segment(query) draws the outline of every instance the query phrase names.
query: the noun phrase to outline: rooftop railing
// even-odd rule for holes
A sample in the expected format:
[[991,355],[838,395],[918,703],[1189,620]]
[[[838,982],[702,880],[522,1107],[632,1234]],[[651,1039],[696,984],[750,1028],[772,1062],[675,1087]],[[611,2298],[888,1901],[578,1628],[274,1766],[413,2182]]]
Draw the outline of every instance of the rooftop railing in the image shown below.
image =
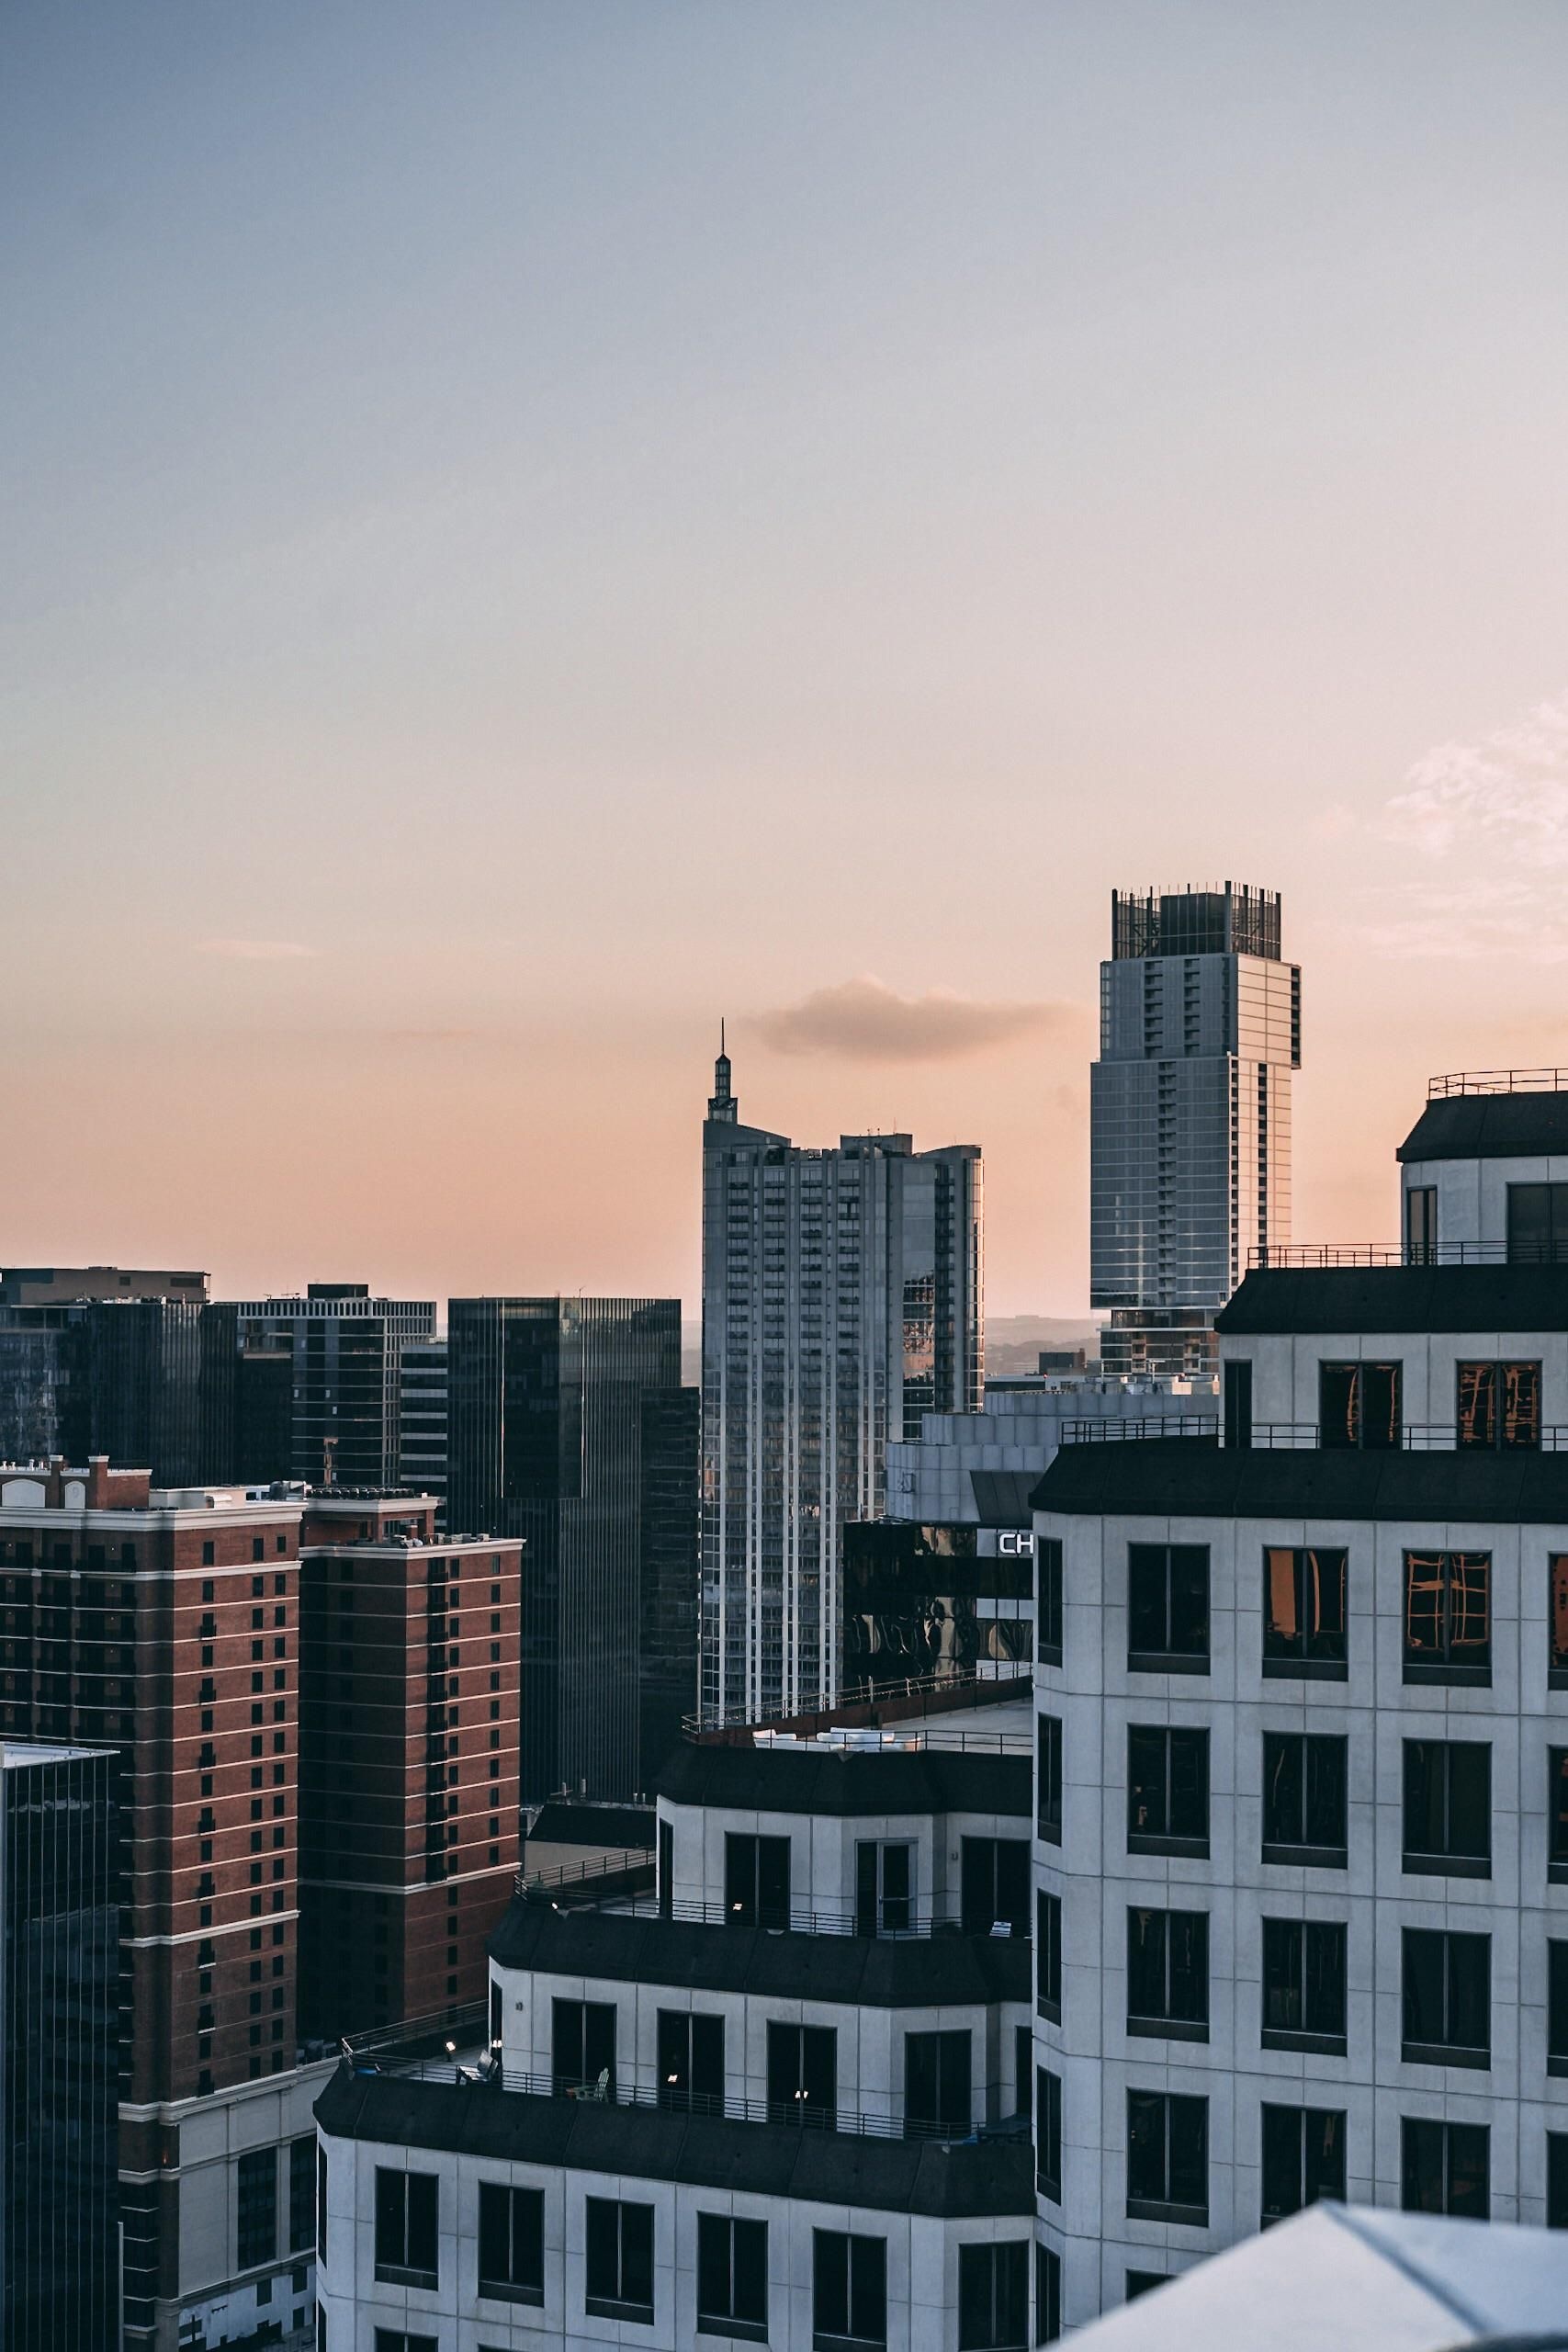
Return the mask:
[[[966,1916],[959,1901],[921,1911],[909,1907],[901,1914],[885,1899],[874,1918],[853,1906],[781,1905],[736,1905],[707,1898],[663,1901],[658,1895],[638,1894],[613,1901],[615,1916],[769,1933],[871,1938],[879,1940],[919,1939],[961,1935],[1025,1944],[1030,1940],[1027,1920],[982,1919],[972,1908]],[[519,1877],[517,1892],[530,1901],[545,1904],[553,1900],[545,1890],[527,1887]]]
[[654,1870],[654,1854],[649,1847],[598,1855],[541,1871],[520,1870],[515,1880],[519,1894],[547,1893]]
[[[696,2116],[788,2129],[899,2141],[934,2139],[952,2144],[976,2143],[983,2140],[1015,2141],[1027,2138],[1027,2120],[1015,2116],[993,2124],[953,2119],[927,2120],[823,2105],[802,2094],[784,2100],[760,2098],[731,2091],[710,2095],[641,2075],[627,2080],[605,2071],[593,2080],[525,2071],[502,2064],[497,2054],[485,2051],[399,2057],[396,2053],[349,2052],[356,2073],[464,2086],[479,2096],[502,2093],[559,2102]],[[999,2104],[1000,2087],[987,2086],[981,2096],[984,2106]]]
[[1434,1076],[1428,1080],[1428,1100],[1438,1100],[1466,1096],[1568,1091],[1568,1068],[1534,1068],[1457,1072]]
[[726,1729],[764,1730],[796,1724],[840,1710],[925,1697],[940,1697],[951,1702],[967,1693],[988,1698],[995,1682],[1026,1679],[1032,1671],[1027,1662],[998,1661],[983,1674],[976,1668],[843,1687],[831,1706],[760,1712],[744,1706],[711,1710],[683,1716],[682,1728],[687,1737]]
[[1373,1445],[1363,1440],[1359,1447],[1348,1444],[1343,1439],[1326,1445],[1319,1423],[1254,1421],[1249,1442],[1254,1450],[1457,1452],[1473,1454],[1568,1452],[1568,1425],[1540,1425],[1527,1434],[1483,1442],[1462,1437],[1456,1423],[1420,1424],[1405,1423]]
[[1214,1437],[1220,1432],[1219,1416],[1190,1413],[1144,1416],[1123,1419],[1086,1419],[1063,1421],[1058,1439],[1060,1444],[1103,1443],[1146,1439]]
[[1568,1265],[1568,1243],[1546,1238],[1535,1244],[1497,1239],[1441,1242],[1407,1245],[1299,1243],[1262,1245],[1252,1248],[1248,1254],[1249,1270],[1412,1267],[1517,1264],[1532,1266]]

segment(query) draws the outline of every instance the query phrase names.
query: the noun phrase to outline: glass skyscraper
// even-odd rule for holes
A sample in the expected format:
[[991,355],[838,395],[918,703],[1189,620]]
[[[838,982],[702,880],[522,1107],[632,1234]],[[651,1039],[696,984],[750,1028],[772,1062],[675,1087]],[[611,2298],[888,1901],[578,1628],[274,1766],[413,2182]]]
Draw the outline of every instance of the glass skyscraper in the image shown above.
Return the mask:
[[908,1135],[842,1136],[837,1149],[797,1148],[784,1136],[739,1124],[728,1058],[721,1051],[704,1132],[702,1705],[705,1715],[786,1713],[831,1702],[840,1684],[840,1532],[845,1522],[883,1516],[887,1441],[919,1434],[925,1411],[978,1409],[982,1388],[982,1166],[978,1147],[965,1145],[917,1154]]
[[[682,1553],[680,1510],[669,1508],[671,1490],[695,1487],[696,1462],[693,1415],[681,1412],[681,1310],[678,1299],[453,1298],[448,1317],[448,1525],[454,1530],[522,1537],[521,1794],[525,1804],[563,1790],[597,1798],[627,1800],[645,1791],[663,1756],[643,1748],[662,1744],[671,1687],[695,1696],[694,1606],[695,1551],[694,1528]],[[685,1668],[671,1653],[686,1623]]]
[[1213,1370],[1213,1318],[1247,1271],[1251,1251],[1288,1241],[1291,1232],[1291,1082],[1300,1063],[1301,967],[1281,961],[1280,895],[1226,883],[1219,889],[1112,894],[1112,955],[1100,967],[1100,1054],[1091,1071],[1091,1305],[1111,1310],[1101,1354],[1108,1374],[1206,1374]]
[[114,1756],[110,1752],[8,1741],[0,1749],[0,2316],[3,2352],[100,2352],[118,2342],[117,2142],[118,1918],[115,1895]]

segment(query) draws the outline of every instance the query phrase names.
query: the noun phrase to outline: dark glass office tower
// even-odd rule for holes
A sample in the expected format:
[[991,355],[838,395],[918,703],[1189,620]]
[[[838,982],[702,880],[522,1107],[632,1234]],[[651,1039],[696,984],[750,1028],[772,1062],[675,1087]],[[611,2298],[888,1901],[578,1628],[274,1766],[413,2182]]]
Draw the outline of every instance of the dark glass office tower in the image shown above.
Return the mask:
[[681,1744],[682,1721],[697,1708],[698,1572],[701,1389],[697,1386],[647,1391],[642,1407],[641,1596],[638,1685],[640,1789],[649,1791],[659,1767]]
[[5,2352],[102,2352],[118,2342],[117,2030],[118,1921],[115,1902],[114,1757],[110,1752],[9,1742],[0,1751],[0,2345]]
[[[524,1537],[521,1739],[524,1803],[563,1790],[605,1799],[626,1800],[644,1789],[658,1760],[641,1755],[644,1596],[645,1443],[661,1459],[668,1433],[661,1419],[647,1423],[648,1400],[681,1392],[679,1300],[539,1298],[453,1299],[448,1320],[449,1524],[454,1531]],[[668,1659],[650,1669],[657,1686],[670,1676]]]
[[[435,1337],[435,1304],[372,1296],[367,1284],[347,1283],[309,1284],[306,1295],[243,1303],[228,1309],[238,1320],[238,1344],[244,1351],[288,1350],[292,1355],[290,1460],[288,1475],[309,1484],[388,1487],[399,1483],[401,1355],[405,1346]],[[265,1399],[252,1388],[247,1400],[263,1409]]]
[[101,1454],[120,1464],[149,1468],[153,1487],[181,1487],[225,1481],[234,1475],[234,1308],[181,1300],[144,1299],[92,1302],[78,1309],[77,1353],[62,1433],[62,1450],[75,1463]]

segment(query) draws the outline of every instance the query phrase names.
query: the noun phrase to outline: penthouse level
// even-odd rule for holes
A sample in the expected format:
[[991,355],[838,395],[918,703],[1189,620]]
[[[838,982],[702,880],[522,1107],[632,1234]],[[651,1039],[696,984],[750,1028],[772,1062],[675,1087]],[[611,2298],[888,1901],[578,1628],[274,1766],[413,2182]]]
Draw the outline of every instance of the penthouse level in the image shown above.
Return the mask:
[[1028,2135],[1031,1984],[1024,1880],[1029,1797],[1028,1710],[994,1707],[905,1727],[884,1747],[687,1746],[657,1789],[657,1887],[570,1910],[519,1895],[491,1941],[490,1998],[468,2051],[346,2061],[320,2101],[326,2237],[320,2288],[328,2345],[376,2352],[378,2328],[444,2352],[597,2342],[674,2346],[735,2337],[785,2346],[1021,2347],[1033,2339],[1034,2274]]

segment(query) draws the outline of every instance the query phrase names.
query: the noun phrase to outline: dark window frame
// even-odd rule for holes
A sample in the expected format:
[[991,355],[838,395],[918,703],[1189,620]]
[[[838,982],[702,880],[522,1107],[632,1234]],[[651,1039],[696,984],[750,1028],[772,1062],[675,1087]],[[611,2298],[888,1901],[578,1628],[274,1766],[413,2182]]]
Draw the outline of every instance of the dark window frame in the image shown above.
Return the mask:
[[[699,2212],[697,2216],[696,2329],[701,2333],[766,2345],[769,2332],[768,2224],[765,2219]],[[722,2292],[712,2293],[723,2270]]]
[[[483,2299],[541,2307],[544,2301],[544,2189],[483,2180],[478,2183],[477,2294]],[[487,2267],[487,2262],[503,2251],[504,2268]]]
[[1036,1835],[1042,1842],[1061,1846],[1063,1827],[1064,1753],[1064,1726],[1062,1719],[1042,1710],[1037,1713],[1036,1770]]
[[[1345,1734],[1310,1734],[1265,1730],[1262,1735],[1262,1861],[1284,1866],[1341,1870],[1348,1868],[1348,1740]],[[1335,1780],[1337,1783],[1338,1837],[1331,1838],[1308,1834],[1334,1826],[1327,1818]],[[1296,1805],[1290,1806],[1285,1784],[1292,1766],[1292,1751],[1299,1781]]]
[[[1208,2097],[1128,2087],[1126,2094],[1127,2218],[1179,2226],[1208,2229],[1209,2215]],[[1195,2132],[1202,2177],[1201,2200],[1174,2194],[1177,2186],[1192,2187],[1192,2181],[1177,2182],[1178,2131],[1184,2136]],[[1134,2164],[1145,2162],[1152,2151],[1157,2171],[1134,2188]],[[1163,2194],[1145,2193],[1158,2186]],[[1145,2127],[1157,2122],[1157,2132]]]
[[1061,2000],[1062,1897],[1043,1888],[1036,1891],[1035,1948],[1036,2014],[1059,2026],[1062,2015]]
[[[1210,1730],[1207,1725],[1128,1725],[1127,1758],[1127,1852],[1205,1860],[1210,1859],[1211,1761]],[[1156,1811],[1162,1826],[1135,1826],[1134,1818],[1141,1791],[1148,1791],[1151,1814]],[[1181,1778],[1190,1775],[1190,1786],[1182,1792],[1183,1815],[1179,1815],[1176,1800],[1178,1776],[1172,1758],[1184,1758]],[[1194,1826],[1174,1831],[1169,1825],[1179,1816],[1195,1823],[1201,1812],[1203,1826],[1201,1835]],[[1150,1776],[1157,1742],[1159,1749],[1157,1792]],[[1156,1792],[1163,1802],[1156,1808],[1152,1801]],[[1201,1803],[1196,1801],[1201,1779]]]
[[[655,2207],[639,2201],[589,2197],[584,2201],[585,2256],[584,2275],[584,2314],[609,2318],[635,2324],[654,2324],[656,2309]],[[627,2287],[638,2285],[646,2270],[648,2295],[626,2292]],[[604,2266],[608,2256],[615,2292],[604,2291],[611,2279]],[[596,2265],[599,2271],[597,2289],[593,2280]],[[610,2245],[613,2214],[614,2245]]]
[[[1265,2100],[1260,2107],[1260,2230],[1290,2217],[1323,2199],[1346,2201],[1348,2113],[1343,2109],[1285,2105]],[[1273,2170],[1275,2187],[1287,2160],[1292,2168],[1293,2201],[1270,2196],[1270,2175]],[[1292,2142],[1287,2159],[1285,2142]]]
[[[1131,1904],[1126,1909],[1126,2031],[1129,2036],[1206,2043],[1209,2040],[1209,1913]],[[1179,1973],[1201,1983],[1201,1995],[1186,1987],[1187,2008],[1177,2007]],[[1138,1989],[1159,1993],[1159,2003],[1154,2004],[1134,1998]],[[1190,1951],[1183,1956],[1182,1943],[1190,1945]]]
[[[1348,2055],[1348,1927],[1346,1922],[1265,1915],[1262,1920],[1262,1968],[1259,2047],[1332,2056]],[[1297,2005],[1301,2024],[1294,2026],[1277,2021],[1281,2002]]]
[[[1127,1547],[1128,1672],[1205,1676],[1212,1670],[1212,1564],[1209,1545],[1130,1543]],[[1201,1563],[1201,1606],[1193,1607],[1193,1591],[1182,1591],[1182,1576],[1190,1576],[1195,1589]],[[1163,1634],[1163,1639],[1141,1642],[1134,1638],[1139,1632]],[[1179,1632],[1188,1636],[1179,1643]]]
[[1464,1359],[1455,1363],[1455,1450],[1506,1452],[1540,1451],[1542,1442],[1542,1362],[1539,1359]]
[[1318,1442],[1320,1450],[1397,1450],[1403,1442],[1403,1361],[1382,1358],[1318,1360]]
[[[887,2344],[886,2293],[886,2238],[867,2233],[814,2229],[812,2292],[814,2352],[885,2352]],[[842,2268],[842,2293],[837,2274]],[[841,2315],[843,2326],[833,2324]]]
[[[1491,1934],[1466,1929],[1404,1928],[1401,1931],[1402,2064],[1489,2072],[1492,2062],[1491,2026]],[[1465,2009],[1476,2006],[1476,1987],[1460,1982],[1479,1961],[1486,2039],[1483,2041],[1459,2037],[1455,2030]],[[1416,2031],[1422,1977],[1435,1963],[1439,1974],[1435,1996],[1439,2015],[1425,2020],[1440,2028],[1436,2034]]]
[[1034,2121],[1035,2177],[1037,2192],[1054,2203],[1062,2202],[1062,2154],[1063,2078],[1052,2069],[1036,2064],[1035,2072]]
[[[1481,1740],[1435,1740],[1405,1738],[1402,1744],[1402,1873],[1411,1875],[1490,1879],[1492,1872],[1491,1742]],[[1456,1798],[1456,1779],[1476,1773],[1475,1758],[1483,1758],[1484,1851],[1455,1845],[1454,1816],[1472,1805],[1475,1792],[1461,1789]],[[1438,1835],[1445,1842],[1434,1846],[1424,1835],[1413,1841],[1413,1831],[1422,1831],[1435,1808],[1439,1815]],[[1424,1775],[1435,1774],[1440,1784],[1437,1790],[1423,1787]]]
[[[400,2167],[377,2166],[375,2170],[374,2243],[374,2275],[377,2281],[434,2291],[439,2289],[439,2175]],[[434,2258],[428,2262],[415,2260],[415,2256],[428,2252]],[[384,2227],[387,2250],[383,2255]]]
[[[1407,2211],[1428,2211],[1461,2218],[1490,2220],[1490,2126],[1427,2117],[1401,2118],[1401,2210]],[[1479,2154],[1480,2197],[1472,2202],[1455,2203],[1456,2155],[1471,2165]],[[1430,2175],[1435,2152],[1438,2179],[1438,2202],[1411,2192],[1414,2181],[1423,2168]]]
[[1568,2078],[1568,1940],[1550,1937],[1547,1945],[1548,1965],[1548,1999],[1547,2074],[1553,2078]]
[[1026,2352],[1029,2341],[1029,2238],[1018,2237],[967,2241],[959,2245],[958,2352]]
[[1035,1663],[1059,1668],[1063,1663],[1063,1544],[1060,1538],[1035,1537],[1036,1597],[1035,1601]]
[[[1492,1681],[1492,1602],[1493,1555],[1489,1552],[1441,1549],[1432,1552],[1405,1550],[1403,1555],[1403,1682],[1489,1688]],[[1413,1639],[1413,1623],[1418,1591],[1435,1595],[1429,1605],[1435,1638],[1431,1642]],[[1467,1587],[1465,1579],[1481,1572],[1485,1633],[1481,1640],[1465,1630],[1473,1614],[1474,1587]]]
[[[1348,1677],[1348,1552],[1344,1547],[1268,1545],[1263,1547],[1263,1651],[1261,1670],[1264,1679],[1347,1680]],[[1323,1614],[1322,1571],[1334,1562],[1338,1566],[1337,1629],[1308,1631],[1308,1600],[1315,1595],[1320,1622]],[[1284,1578],[1289,1577],[1289,1605],[1299,1630],[1293,1634],[1279,1631],[1278,1623],[1286,1597],[1282,1589]]]

